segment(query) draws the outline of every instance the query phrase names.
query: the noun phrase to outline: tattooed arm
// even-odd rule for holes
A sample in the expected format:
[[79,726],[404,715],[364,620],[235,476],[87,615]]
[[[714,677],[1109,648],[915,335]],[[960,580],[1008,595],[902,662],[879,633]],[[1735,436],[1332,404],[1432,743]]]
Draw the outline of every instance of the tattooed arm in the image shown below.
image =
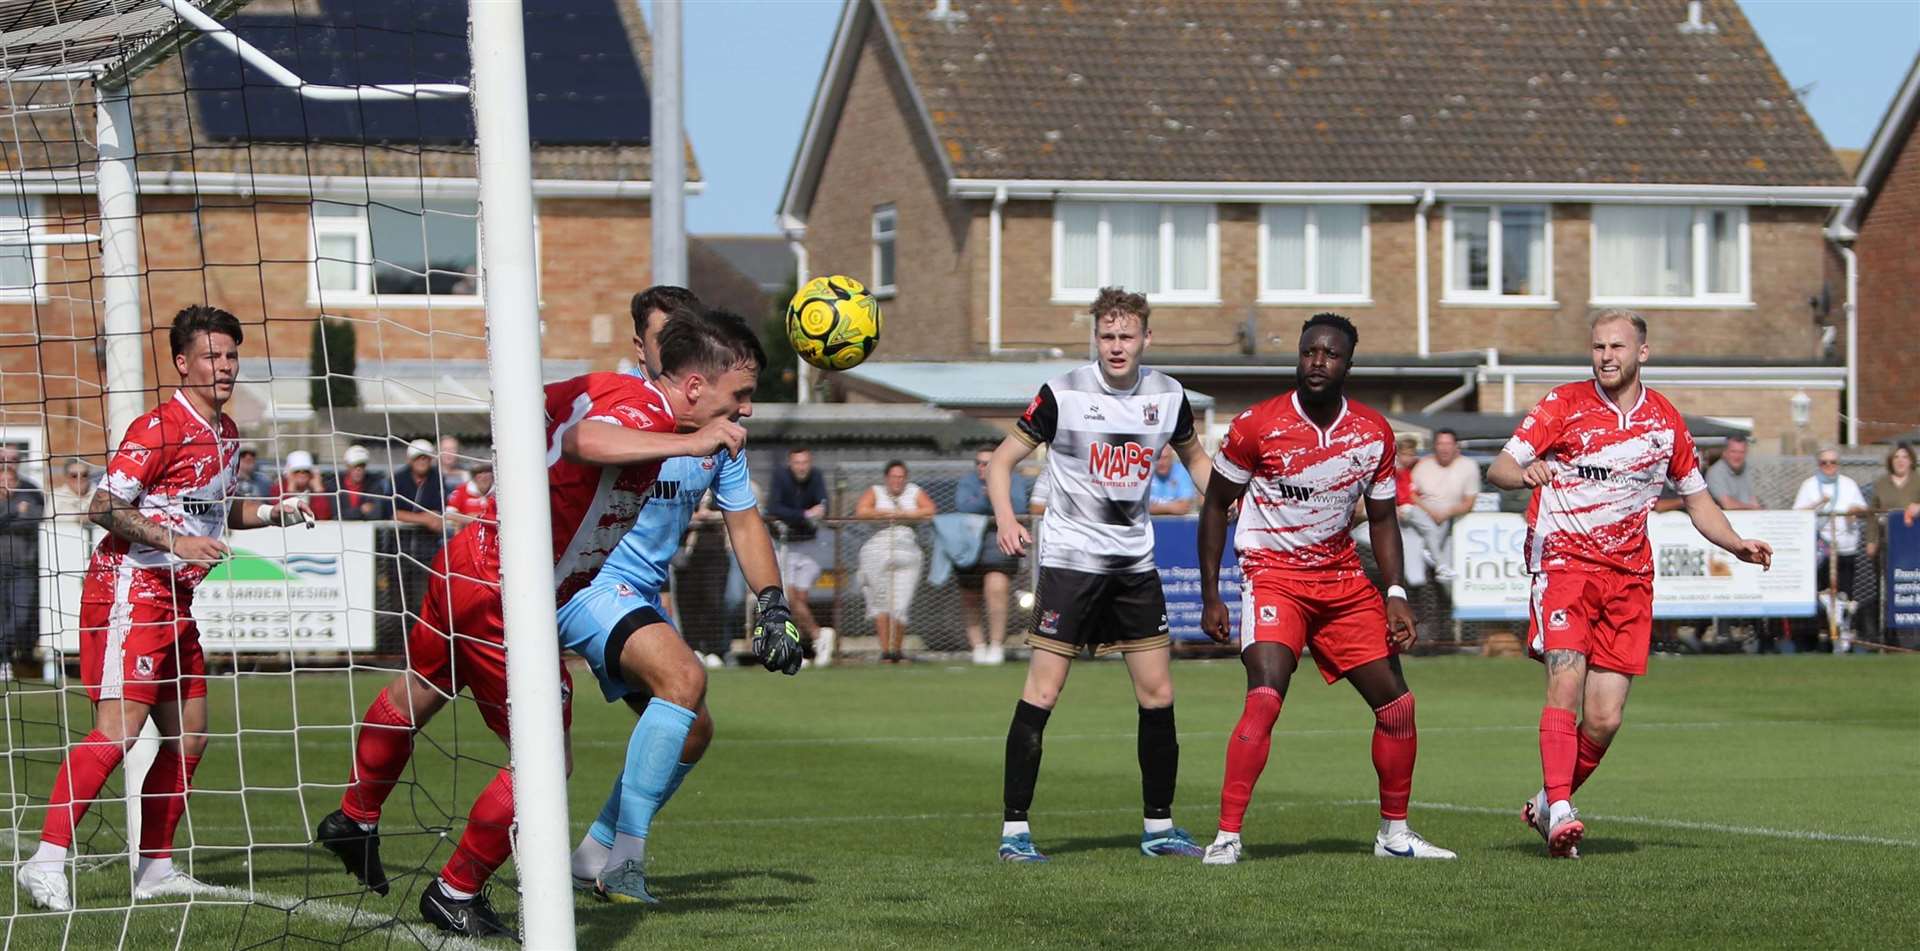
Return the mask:
[[119,499],[103,488],[94,493],[90,507],[89,517],[96,524],[117,537],[168,552],[184,560],[198,562],[216,562],[225,556],[227,549],[218,539],[195,536],[179,536],[140,513],[137,506]]

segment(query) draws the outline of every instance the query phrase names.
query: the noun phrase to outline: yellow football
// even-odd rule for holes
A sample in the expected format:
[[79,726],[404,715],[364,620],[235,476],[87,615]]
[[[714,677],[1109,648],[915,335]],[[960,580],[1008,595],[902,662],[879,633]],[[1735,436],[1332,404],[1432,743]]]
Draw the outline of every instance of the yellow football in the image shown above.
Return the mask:
[[789,341],[796,354],[812,366],[831,371],[851,369],[864,361],[876,348],[882,325],[882,315],[878,302],[859,281],[842,275],[813,278],[794,295],[787,308],[786,325]]

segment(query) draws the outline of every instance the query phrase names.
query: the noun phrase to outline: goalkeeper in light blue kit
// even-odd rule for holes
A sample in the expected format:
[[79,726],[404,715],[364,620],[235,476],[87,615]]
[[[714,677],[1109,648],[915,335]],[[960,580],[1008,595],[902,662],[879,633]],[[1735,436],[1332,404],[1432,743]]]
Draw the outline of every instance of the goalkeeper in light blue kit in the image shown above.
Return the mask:
[[[660,597],[669,564],[702,497],[711,488],[725,520],[732,547],[749,586],[758,593],[758,613],[751,646],[767,668],[795,675],[802,665],[802,646],[785,601],[772,539],[760,515],[744,457],[721,452],[707,458],[679,457],[663,463],[654,490],[633,526],[589,585],[569,601],[558,617],[561,644],[589,661],[607,701],[624,700],[641,715],[627,750],[625,764],[600,813],[572,855],[574,885],[611,901],[655,903],[644,883],[645,842],[653,816],[676,791],[712,741],[713,722],[705,703],[706,670],[661,611]],[[669,320],[701,319],[698,301],[687,290],[662,284],[636,295],[632,303],[637,346],[650,372],[658,373],[658,334]]]

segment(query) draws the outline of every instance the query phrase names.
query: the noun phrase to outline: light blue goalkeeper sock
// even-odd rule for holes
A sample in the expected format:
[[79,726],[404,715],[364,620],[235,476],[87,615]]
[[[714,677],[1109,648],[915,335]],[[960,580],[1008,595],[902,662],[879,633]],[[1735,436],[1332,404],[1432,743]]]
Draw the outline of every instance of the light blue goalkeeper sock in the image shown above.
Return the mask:
[[632,734],[621,779],[621,795],[615,829],[619,835],[646,838],[653,817],[672,791],[679,765],[679,756],[696,716],[692,710],[656,697],[650,701]]
[[[614,845],[623,789],[622,777],[617,777],[598,816],[588,830],[588,835],[601,845],[610,848]],[[695,763],[679,762],[675,768],[661,802],[661,808],[669,801],[695,766]]]

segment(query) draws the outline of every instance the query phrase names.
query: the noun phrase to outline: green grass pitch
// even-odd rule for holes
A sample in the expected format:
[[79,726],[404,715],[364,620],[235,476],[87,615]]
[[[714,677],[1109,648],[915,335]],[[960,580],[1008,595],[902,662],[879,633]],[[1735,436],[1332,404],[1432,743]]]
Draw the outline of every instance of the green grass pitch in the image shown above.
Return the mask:
[[[1052,864],[1008,867],[995,861],[1004,732],[1025,670],[923,663],[902,669],[813,669],[792,680],[752,669],[717,672],[709,696],[720,729],[711,753],[656,822],[649,853],[657,910],[576,902],[580,948],[706,947],[877,948],[1139,948],[1227,946],[1396,948],[1879,947],[1912,942],[1912,903],[1920,869],[1920,658],[1804,657],[1657,658],[1634,692],[1619,743],[1578,800],[1590,825],[1582,862],[1550,862],[1516,810],[1539,781],[1535,736],[1542,676],[1530,661],[1463,658],[1409,659],[1422,737],[1411,821],[1421,833],[1462,855],[1457,863],[1383,861],[1370,856],[1375,814],[1369,712],[1347,686],[1324,687],[1310,669],[1296,677],[1245,831],[1250,860],[1234,869],[1140,856],[1134,701],[1119,663],[1081,664],[1049,726],[1033,828]],[[417,756],[419,786],[395,793],[384,823],[389,870],[425,867],[383,900],[358,892],[328,853],[300,846],[339,792],[349,760],[347,724],[384,678],[308,673],[247,675],[213,688],[215,731],[230,731],[242,704],[246,733],[216,740],[200,770],[190,814],[198,875],[217,883],[256,890],[280,905],[160,905],[126,913],[126,865],[112,863],[80,877],[80,916],[30,915],[6,874],[9,948],[443,946],[417,919],[417,894],[452,842],[421,827],[448,826],[491,774],[479,758],[458,764],[430,745]],[[1238,715],[1244,681],[1235,662],[1181,662],[1174,671],[1184,761],[1174,818],[1203,842],[1213,834],[1226,733]],[[576,772],[568,806],[576,833],[593,816],[620,761],[633,716],[622,706],[602,706],[585,680],[575,716]],[[428,737],[491,761],[502,751],[470,713],[437,721]],[[51,702],[9,695],[12,745],[48,743]],[[52,766],[16,755],[9,765],[15,792],[45,797]],[[40,816],[28,809],[19,848],[31,849]],[[112,847],[114,831],[90,825],[94,847]],[[502,912],[515,911],[510,888],[493,890]]]

